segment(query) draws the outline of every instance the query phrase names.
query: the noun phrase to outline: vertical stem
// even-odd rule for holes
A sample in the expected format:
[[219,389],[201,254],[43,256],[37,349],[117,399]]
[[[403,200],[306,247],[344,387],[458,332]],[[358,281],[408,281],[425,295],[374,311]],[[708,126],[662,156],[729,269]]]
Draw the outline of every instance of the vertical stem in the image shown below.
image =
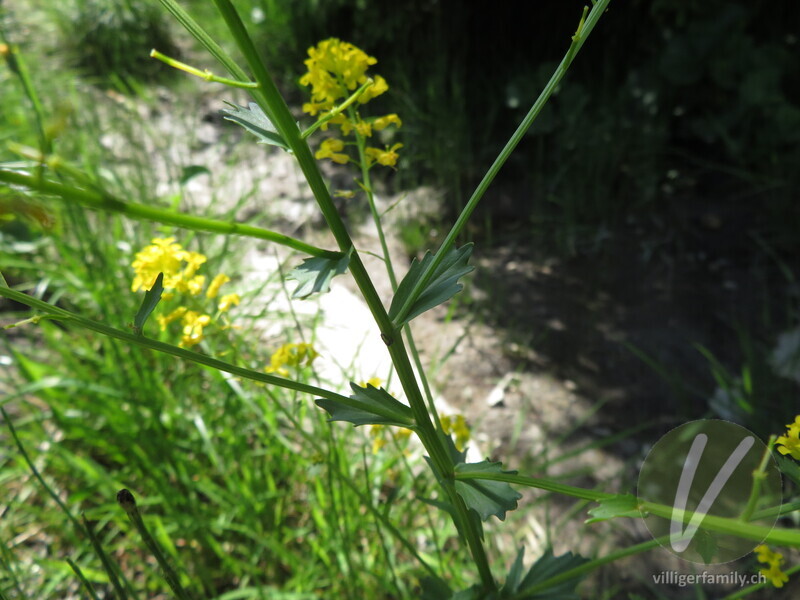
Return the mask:
[[[251,93],[268,116],[293,152],[325,219],[341,250],[345,252],[352,251],[349,267],[352,275],[379,328],[414,416],[419,437],[442,481],[453,480],[454,464],[445,446],[441,442],[432,423],[406,351],[400,331],[391,321],[358,254],[353,248],[353,242],[332,200],[311,152],[287,106],[257,52],[230,0],[214,0],[216,7],[225,20],[251,70],[259,88]],[[468,516],[466,507],[451,482],[445,486],[456,508],[460,523],[485,589],[492,590],[496,588],[483,547],[480,533]]]
[[456,238],[466,224],[472,213],[497,174],[543,108],[563,77],[588,36],[609,4],[610,0],[598,0],[586,19],[582,16],[580,25],[564,58],[556,69],[551,78],[523,120],[499,154],[482,179],[426,269],[422,274],[398,313],[395,321],[399,324],[403,322],[411,307],[424,289],[434,272],[455,242]]

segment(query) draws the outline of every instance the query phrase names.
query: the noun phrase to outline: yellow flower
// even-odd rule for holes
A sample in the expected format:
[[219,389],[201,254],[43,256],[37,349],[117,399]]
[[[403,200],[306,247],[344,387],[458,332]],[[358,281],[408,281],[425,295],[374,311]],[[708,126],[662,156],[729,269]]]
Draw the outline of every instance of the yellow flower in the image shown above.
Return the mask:
[[372,127],[369,123],[362,121],[358,121],[355,125],[355,129],[358,133],[360,135],[364,137],[370,137],[372,134]]
[[178,307],[166,316],[159,315],[156,317],[161,331],[165,331],[168,325],[173,322],[183,317],[183,315],[189,310],[185,307]]
[[323,141],[319,149],[315,154],[315,158],[319,160],[320,159],[328,158],[337,163],[342,164],[346,164],[349,160],[349,156],[339,152],[344,149],[344,141],[334,138],[330,138]]
[[784,563],[784,558],[782,554],[771,551],[766,545],[762,544],[754,548],[757,555],[757,560],[762,563],[768,564],[768,568],[759,569],[760,573],[771,582],[774,587],[778,588],[782,587],[784,583],[788,581],[788,575],[779,568]]
[[395,438],[399,440],[408,439],[413,430],[402,427],[397,427],[393,434]]
[[790,455],[796,460],[800,460],[800,415],[798,415],[793,423],[787,424],[787,435],[778,437],[776,441],[777,449],[782,455]]
[[396,143],[390,148],[387,147],[384,151],[378,148],[370,147],[366,148],[365,152],[367,157],[370,162],[376,162],[379,164],[386,166],[394,166],[399,157],[396,151],[404,145],[400,143]]
[[364,382],[359,383],[359,387],[366,388],[370,385],[376,388],[380,388],[382,381],[379,377],[373,377]]
[[184,250],[181,245],[175,242],[175,237],[153,239],[150,245],[137,253],[132,264],[135,274],[131,289],[135,292],[140,289],[150,289],[159,273],[164,273],[163,286],[165,290],[175,290],[197,295],[201,292],[206,277],[195,275],[200,266],[207,261],[205,256],[199,253]]
[[373,128],[378,131],[383,130],[391,124],[395,124],[398,128],[402,126],[402,122],[397,114],[390,114],[375,119],[372,124]]
[[206,292],[206,297],[210,299],[216,298],[219,292],[220,287],[225,283],[230,281],[230,277],[225,274],[221,273],[216,275],[209,285],[209,286]]
[[461,414],[454,417],[444,416],[439,418],[445,435],[455,434],[455,446],[459,451],[463,451],[471,436],[470,430],[466,423],[465,419]]
[[372,455],[376,454],[384,447],[386,443],[386,439],[382,436],[384,429],[384,425],[374,425],[376,424],[370,426],[370,435],[373,439],[372,448]]
[[757,558],[758,562],[778,565],[779,566],[783,563],[784,559],[782,554],[771,551],[767,545],[761,544],[754,549],[757,554]]
[[159,273],[164,273],[164,285],[165,289],[168,278],[178,273],[181,267],[183,250],[180,244],[174,243],[175,238],[156,238],[152,240],[151,244],[136,254],[132,266],[136,274],[132,284],[132,291],[135,292],[140,289],[150,289]]
[[[375,424],[370,426],[370,435],[373,439],[372,448],[372,453],[377,454],[387,443],[386,434],[387,428],[382,425]],[[412,432],[410,429],[399,427],[393,428],[391,430],[391,436],[398,442],[408,439]],[[366,387],[366,385],[362,385],[362,387]]]
[[366,70],[378,61],[353,45],[335,38],[331,38],[320,42],[308,50],[309,57],[305,62],[308,72],[300,78],[300,83],[305,86],[310,86],[313,105],[308,107],[318,110],[330,110],[338,99],[342,99],[366,81]]
[[363,104],[382,94],[388,90],[388,85],[384,78],[377,74],[374,78],[374,83],[361,94],[358,99],[359,103]]
[[271,356],[270,365],[265,368],[266,373],[276,373],[284,377],[288,377],[289,373],[285,366],[292,366],[296,367],[305,366],[310,366],[315,359],[319,356],[311,344],[305,343],[290,343],[282,346]]
[[771,582],[774,587],[779,588],[783,587],[783,584],[788,581],[788,575],[782,571],[777,565],[771,565],[767,568],[759,569],[759,572],[767,579]]
[[235,293],[225,294],[227,295],[222,296],[218,304],[218,310],[221,312],[226,312],[233,306],[238,306],[241,300],[239,295]]
[[186,348],[191,347],[199,343],[203,340],[203,328],[211,322],[211,317],[205,314],[201,314],[195,311],[188,311],[182,316],[183,334],[179,346]]

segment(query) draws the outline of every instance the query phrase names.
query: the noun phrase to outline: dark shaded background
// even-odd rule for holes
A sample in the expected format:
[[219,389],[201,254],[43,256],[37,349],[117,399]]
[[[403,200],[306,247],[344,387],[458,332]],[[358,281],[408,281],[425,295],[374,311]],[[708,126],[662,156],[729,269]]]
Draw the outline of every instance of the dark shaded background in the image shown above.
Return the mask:
[[[800,6],[795,2],[644,0],[612,3],[557,92],[503,170],[474,217],[469,236],[478,243],[477,256],[489,257],[495,267],[478,272],[475,285],[490,293],[464,299],[470,310],[507,332],[509,341],[532,347],[539,357],[525,367],[554,369],[576,381],[590,398],[610,395],[619,401],[608,417],[616,425],[665,414],[677,420],[702,416],[721,416],[743,422],[763,435],[780,429],[800,407],[796,382],[776,374],[769,358],[780,333],[797,326],[798,187],[800,168],[800,72],[798,65]],[[399,113],[406,123],[398,135],[406,147],[393,183],[408,187],[430,182],[446,189],[450,216],[455,215],[553,72],[575,29],[584,2],[474,2],[419,0],[393,4],[337,0],[323,2],[261,3],[266,19],[253,25],[269,63],[284,69],[284,85],[302,99],[294,67],[317,40],[335,36],[352,42],[380,59],[375,68],[392,87],[374,110]],[[408,251],[410,255],[437,242],[419,235]]]

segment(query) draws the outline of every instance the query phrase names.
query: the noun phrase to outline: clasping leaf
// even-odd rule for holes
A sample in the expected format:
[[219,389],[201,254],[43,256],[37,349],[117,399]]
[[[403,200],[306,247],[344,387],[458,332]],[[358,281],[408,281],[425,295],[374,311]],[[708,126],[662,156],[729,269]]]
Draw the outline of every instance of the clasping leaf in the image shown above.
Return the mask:
[[407,310],[405,315],[399,314],[421,276],[433,259],[433,255],[428,251],[420,262],[414,259],[408,272],[398,287],[389,310],[389,316],[396,326],[400,327],[420,314],[448,300],[462,289],[462,284],[458,283],[458,279],[472,271],[474,267],[466,265],[473,249],[473,244],[469,243],[458,249],[454,248],[450,250],[435,271],[427,284],[413,303]]
[[293,294],[292,298],[304,299],[314,293],[324,293],[330,291],[330,283],[334,276],[342,274],[348,269],[351,251],[340,258],[334,258],[316,257],[305,259],[302,264],[295,268],[286,277],[298,281],[298,285]]
[[279,133],[271,121],[259,106],[255,103],[250,102],[249,109],[228,103],[233,109],[221,109],[225,119],[237,123],[255,135],[259,138],[259,143],[274,145],[282,148],[288,151],[289,147],[283,138]]
[[162,297],[163,287],[163,273],[159,273],[151,289],[147,291],[141,305],[134,318],[133,330],[136,335],[142,335],[144,325],[150,315],[156,307]]
[[620,517],[627,517],[638,518],[642,516],[638,506],[639,502],[637,498],[630,494],[620,494],[605,499],[599,500],[599,505],[587,511],[593,518],[586,520],[587,524],[593,523]]
[[500,594],[501,598],[552,600],[579,600],[575,588],[583,576],[579,575],[551,586],[542,587],[541,584],[561,574],[581,566],[589,561],[585,558],[568,552],[560,556],[554,556],[552,550],[548,548],[540,558],[534,563],[521,581],[522,563],[524,548],[521,548]]
[[351,382],[351,388],[354,393],[349,397],[349,401],[325,399],[316,399],[316,404],[328,412],[331,416],[330,421],[347,421],[357,426],[369,424],[392,425],[411,428],[415,425],[411,409],[397,400],[382,388],[376,388],[370,384],[365,388]]
[[511,487],[508,483],[486,479],[458,479],[458,473],[470,473],[515,474],[517,471],[503,471],[501,462],[494,463],[487,461],[483,461],[479,463],[462,463],[455,466],[456,479],[455,484],[456,490],[463,499],[467,506],[477,512],[484,522],[493,514],[501,520],[505,519],[506,512],[517,509],[517,502],[522,496]]

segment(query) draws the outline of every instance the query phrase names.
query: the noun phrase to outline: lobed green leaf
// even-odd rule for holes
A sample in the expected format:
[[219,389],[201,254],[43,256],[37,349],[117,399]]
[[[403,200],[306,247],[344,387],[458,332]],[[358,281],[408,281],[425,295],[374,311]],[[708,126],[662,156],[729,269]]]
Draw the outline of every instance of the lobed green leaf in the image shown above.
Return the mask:
[[420,262],[414,259],[408,272],[399,285],[392,301],[388,314],[396,326],[400,327],[422,313],[448,300],[461,290],[463,286],[457,281],[463,276],[472,271],[474,267],[466,265],[473,250],[473,244],[469,243],[459,248],[451,249],[433,273],[429,281],[406,311],[405,315],[401,313],[422,274],[435,257],[428,251]]
[[250,102],[248,108],[230,104],[234,109],[222,109],[220,113],[223,113],[225,119],[236,123],[248,130],[259,138],[259,143],[274,145],[288,151],[289,147],[272,122],[257,104]]
[[[526,594],[525,590],[536,586],[563,573],[581,566],[590,560],[568,552],[560,556],[555,556],[549,547],[540,558],[533,564],[524,578],[519,584],[513,597],[517,599],[542,600],[579,600],[579,595],[574,591],[581,578],[577,576],[536,591]],[[521,560],[521,552],[517,560]]]
[[346,272],[350,258],[350,252],[339,258],[316,257],[304,259],[301,265],[295,268],[286,277],[298,281],[298,284],[292,295],[293,298],[304,299],[315,293],[325,293],[329,291],[332,278]]
[[599,500],[598,505],[587,512],[593,517],[585,522],[588,524],[598,522],[620,517],[625,517],[638,518],[642,516],[639,507],[639,503],[637,498],[630,494],[620,494],[615,496]]
[[397,400],[382,388],[376,388],[370,384],[365,388],[351,382],[351,388],[354,393],[349,397],[349,401],[325,399],[316,399],[316,404],[328,412],[331,416],[330,421],[346,421],[352,423],[356,426],[369,424],[390,425],[412,428],[414,421],[411,409]]
[[[484,522],[493,514],[501,520],[505,519],[506,512],[517,509],[517,502],[522,496],[507,483],[483,479],[455,479],[456,490],[463,499],[467,506],[477,512]],[[483,461],[479,463],[462,463],[455,466],[455,473],[498,473],[515,474],[517,471],[503,471],[501,462],[494,463],[487,461]]]

